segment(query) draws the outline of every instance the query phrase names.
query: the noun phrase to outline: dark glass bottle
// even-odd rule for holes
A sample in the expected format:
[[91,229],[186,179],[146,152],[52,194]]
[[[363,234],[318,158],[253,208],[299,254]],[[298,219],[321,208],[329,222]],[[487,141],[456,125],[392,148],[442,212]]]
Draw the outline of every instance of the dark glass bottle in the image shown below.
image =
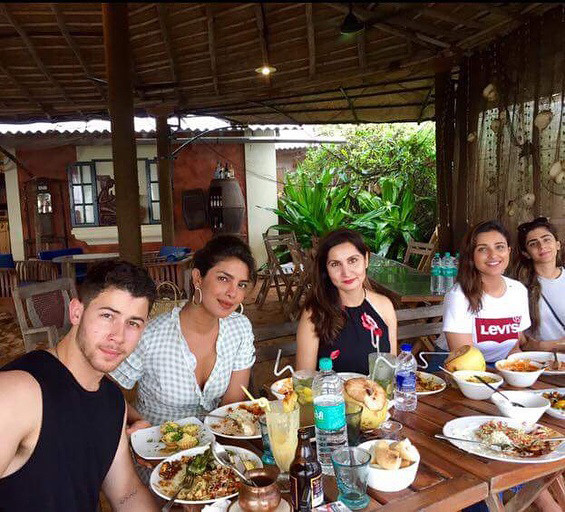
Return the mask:
[[310,437],[308,429],[300,428],[298,432],[298,443],[295,454],[295,457],[289,469],[291,498],[294,512],[309,512],[314,508],[323,504],[322,468],[315,454],[310,442]]

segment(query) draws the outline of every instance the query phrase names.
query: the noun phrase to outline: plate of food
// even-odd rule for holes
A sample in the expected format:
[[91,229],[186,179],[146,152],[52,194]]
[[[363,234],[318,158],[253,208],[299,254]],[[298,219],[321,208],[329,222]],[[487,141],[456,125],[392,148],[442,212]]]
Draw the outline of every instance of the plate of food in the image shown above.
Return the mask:
[[445,424],[443,428],[443,435],[477,442],[470,442],[455,440],[449,441],[454,445],[467,452],[500,461],[520,463],[542,463],[555,461],[565,458],[565,443],[558,441],[549,441],[553,437],[563,437],[562,433],[539,424],[529,424],[506,417],[492,416],[470,416],[454,419]]
[[443,379],[438,376],[426,372],[416,371],[416,392],[418,396],[431,395],[443,391],[446,387],[446,383]]
[[533,362],[538,362],[542,364],[549,364],[549,366],[542,372],[547,375],[565,375],[565,354],[559,353],[556,355],[559,362],[557,366],[553,352],[535,351],[527,351],[525,352],[520,352],[508,355],[507,360],[519,359],[523,360],[528,359]]
[[[182,451],[171,456],[158,464],[151,473],[150,480],[150,485],[153,491],[163,499],[168,500],[174,495],[183,481],[188,470],[195,475],[191,485],[180,491],[176,503],[188,505],[201,505],[213,503],[221,499],[234,497],[238,494],[240,482],[233,470],[221,466],[214,460],[209,446],[204,446]],[[242,471],[262,467],[261,459],[251,451],[235,446],[225,446],[226,450],[238,469]]]
[[550,401],[551,406],[546,412],[551,416],[560,419],[565,419],[565,388],[554,388],[548,389],[534,391],[535,394],[539,394]]
[[173,421],[168,421],[160,425],[138,430],[131,435],[131,443],[136,454],[145,459],[150,460],[158,460],[166,458],[175,453],[191,448],[208,445],[214,441],[214,435],[201,421],[194,417],[189,417]]
[[264,414],[263,410],[255,401],[244,401],[222,406],[210,412],[204,419],[204,425],[210,429],[215,434],[226,438],[237,439],[261,439],[261,434],[259,420]]

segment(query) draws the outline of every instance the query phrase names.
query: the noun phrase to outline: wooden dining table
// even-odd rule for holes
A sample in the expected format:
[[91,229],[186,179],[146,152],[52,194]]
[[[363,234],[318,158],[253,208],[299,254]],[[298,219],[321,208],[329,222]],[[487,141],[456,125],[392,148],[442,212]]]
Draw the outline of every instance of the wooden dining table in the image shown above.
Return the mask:
[[421,305],[432,303],[441,303],[444,299],[443,295],[432,294],[430,288],[430,273],[420,271],[397,261],[382,257],[371,252],[367,274],[377,289],[390,297],[394,301],[396,307],[415,307]]

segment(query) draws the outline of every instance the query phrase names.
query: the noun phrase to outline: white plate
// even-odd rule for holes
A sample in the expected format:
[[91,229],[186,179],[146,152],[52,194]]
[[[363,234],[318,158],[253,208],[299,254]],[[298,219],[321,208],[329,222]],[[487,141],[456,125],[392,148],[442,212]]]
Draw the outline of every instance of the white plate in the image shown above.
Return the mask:
[[[160,425],[138,430],[131,435],[131,443],[134,450],[140,457],[149,460],[160,460],[170,456],[172,453],[164,454],[160,451],[166,447],[164,443],[160,442],[161,435]],[[194,417],[188,417],[178,420],[173,420],[177,423],[182,426],[189,424],[197,424],[200,428],[200,432],[198,436],[199,442],[198,446],[202,446],[209,445],[214,439],[214,435],[201,421]]]
[[[164,462],[169,462],[180,459],[183,456],[193,456],[204,452],[209,447],[205,446],[197,447],[174,454],[158,464],[153,470],[150,477],[150,486],[155,493],[162,498],[168,501],[170,497],[163,493],[158,483],[160,479],[159,472],[161,467]],[[250,451],[240,447],[232,446],[225,446],[225,449],[239,454],[244,459],[253,461],[258,468],[264,467],[259,456]],[[235,497],[239,493],[235,493],[227,496],[209,500],[193,501],[176,499],[175,502],[181,504],[209,504],[224,499],[229,499]]]
[[431,391],[417,392],[418,397],[419,396],[424,396],[439,393],[446,389],[446,383],[443,379],[438,376],[426,372],[418,371],[417,373],[421,375],[424,378],[431,378],[438,383],[442,385],[443,386],[439,389],[434,391]]
[[[215,435],[223,437],[229,439],[238,439],[242,440],[259,439],[261,438],[260,427],[258,425],[258,434],[251,436],[238,436],[232,435],[232,436],[224,434],[214,429],[212,425],[216,424],[222,420],[216,417],[206,416],[204,420],[204,425],[210,429]],[[250,405],[255,402],[249,401],[244,401],[240,402],[237,402],[220,407],[210,412],[210,415],[216,416],[220,416],[225,417],[228,413],[228,408],[236,409],[240,404],[245,404]]]
[[[533,361],[537,361],[541,363],[553,361],[554,357],[552,352],[536,351],[528,351],[524,352],[520,352],[508,355],[507,360],[524,359],[528,359]],[[550,370],[546,369],[542,374],[551,375],[565,375],[565,370]],[[559,362],[565,362],[565,354],[559,353],[557,354]]]
[[[546,410],[547,414],[558,419],[565,419],[565,410],[559,410],[551,407]],[[532,393],[541,395],[547,392],[557,392],[561,394],[565,394],[565,388],[553,388],[549,389],[538,390],[532,391]]]
[[[523,463],[542,463],[555,461],[565,458],[565,443],[561,443],[553,452],[537,457],[523,458],[498,452],[487,447],[479,444],[450,440],[452,444],[463,450],[486,458],[508,462]],[[524,424],[520,421],[505,417],[499,416],[469,416],[455,419],[450,421],[443,426],[443,435],[473,440],[478,440],[475,436],[475,431],[483,424],[492,420],[504,422],[507,426],[515,428],[524,428]],[[540,425],[535,424],[534,428]]]
[[367,378],[367,375],[359,374],[361,373],[349,372],[338,372],[337,374],[344,382],[350,379],[363,377],[361,378]]

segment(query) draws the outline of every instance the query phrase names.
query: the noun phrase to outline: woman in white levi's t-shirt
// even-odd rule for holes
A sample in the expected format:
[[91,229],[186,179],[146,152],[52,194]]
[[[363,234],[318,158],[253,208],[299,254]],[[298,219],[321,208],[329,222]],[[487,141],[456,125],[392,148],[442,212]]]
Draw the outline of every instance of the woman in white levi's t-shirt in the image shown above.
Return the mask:
[[530,325],[528,306],[527,290],[522,284],[503,275],[508,266],[510,257],[509,235],[506,229],[496,221],[487,221],[478,224],[466,233],[462,245],[457,284],[445,295],[443,328],[444,336],[438,340],[438,345],[444,349],[453,350],[464,345],[476,345],[482,352],[487,362],[492,363],[507,357],[509,353],[520,351],[520,340],[524,339],[524,332]]
[[546,217],[539,217],[530,222],[524,223],[518,226],[518,243],[516,277],[528,288],[530,317],[532,325],[526,334],[527,341],[523,348],[530,350],[538,350],[549,351],[554,350],[565,351],[565,274],[563,266],[563,257],[556,227]]

